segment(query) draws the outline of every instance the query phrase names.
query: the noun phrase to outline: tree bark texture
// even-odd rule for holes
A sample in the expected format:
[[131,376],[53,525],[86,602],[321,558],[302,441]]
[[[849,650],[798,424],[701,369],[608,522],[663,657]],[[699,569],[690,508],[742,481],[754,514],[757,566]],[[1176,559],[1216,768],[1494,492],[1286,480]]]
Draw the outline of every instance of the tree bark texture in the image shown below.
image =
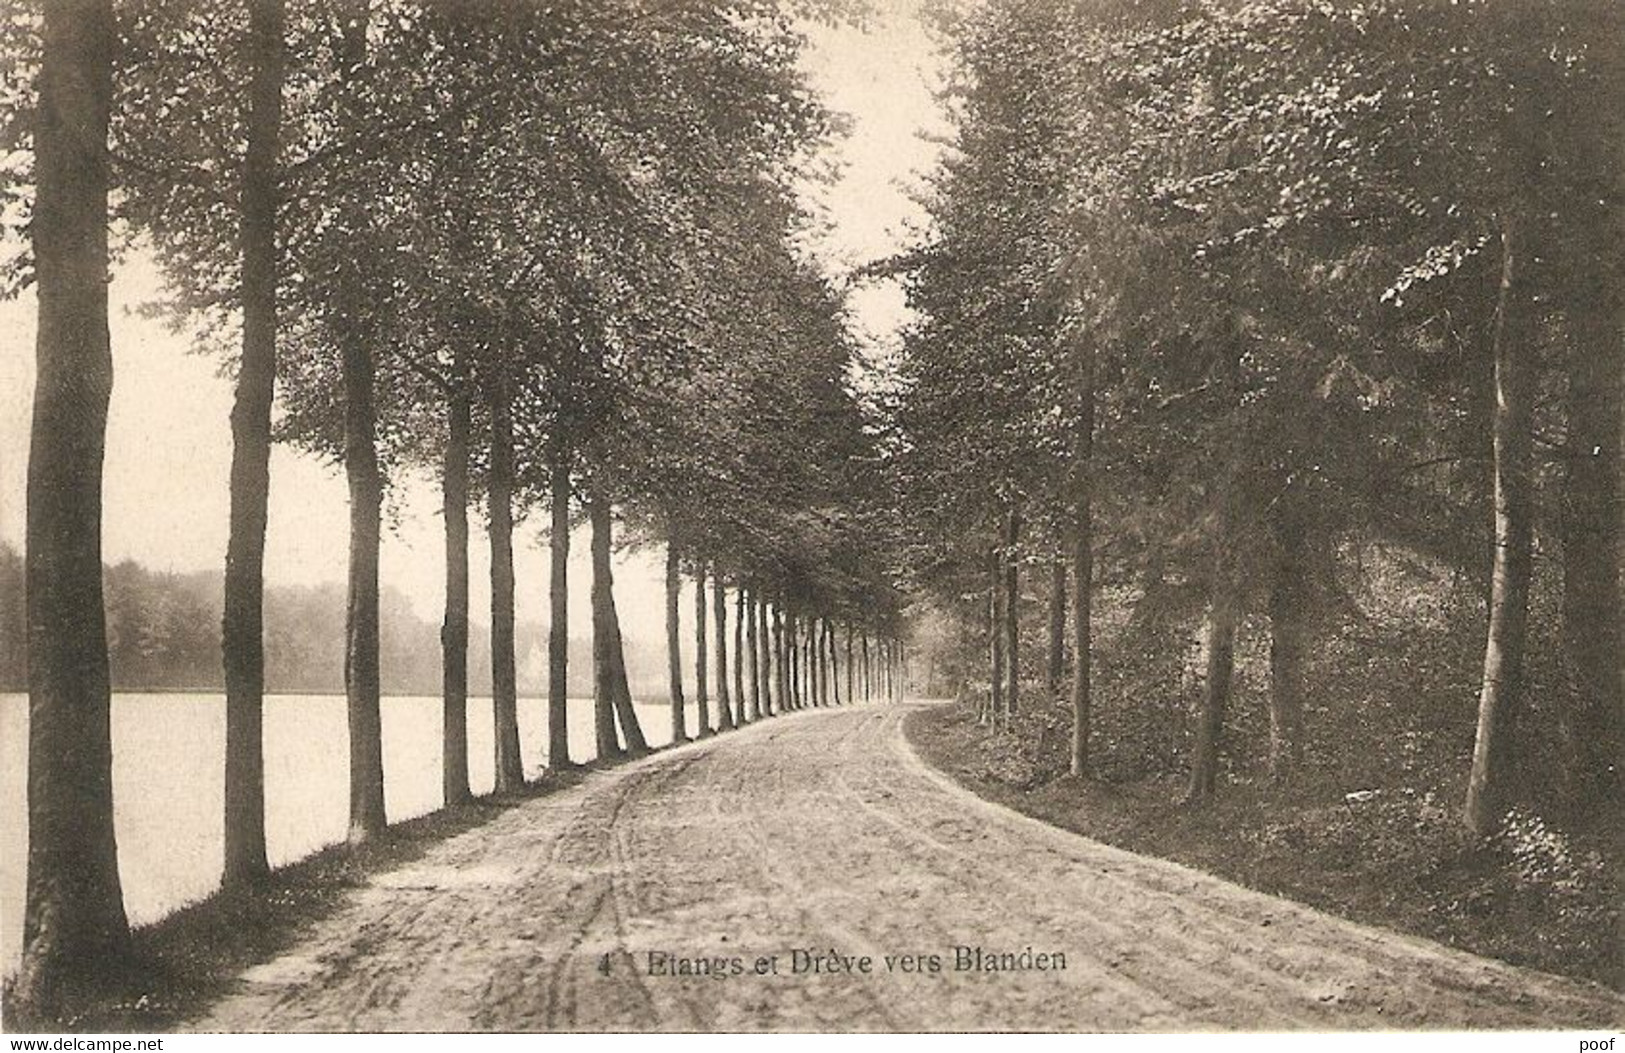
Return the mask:
[[18,1016],[48,1017],[73,1001],[80,988],[98,988],[127,957],[129,936],[118,870],[113,818],[109,668],[101,573],[101,485],[112,368],[107,306],[108,126],[115,27],[109,0],[80,0],[45,6],[35,137],[37,198],[31,226],[39,299],[35,388],[28,469],[25,556],[29,701],[28,850],[22,962],[6,1010]]
[[[371,840],[385,829],[380,703],[379,553],[381,538],[382,477],[376,445],[375,364],[362,321],[354,316],[343,318],[335,335],[340,344],[344,413],[344,460],[349,496],[350,533],[348,570],[345,673],[349,743],[350,813],[347,841],[354,845]],[[367,16],[364,6],[351,4],[343,26],[341,47],[346,70],[359,70],[366,57]],[[364,253],[357,251],[340,271],[341,300],[353,313],[361,314],[370,296],[362,269]],[[359,105],[352,98],[347,105],[347,132],[357,134]],[[367,230],[367,216],[351,214],[347,224],[353,233]]]
[[248,10],[251,63],[246,145],[239,208],[241,250],[242,352],[231,419],[233,447],[230,475],[230,522],[225,573],[222,630],[222,650],[226,696],[223,883],[228,886],[259,881],[269,873],[265,844],[263,730],[264,662],[263,625],[263,566],[268,503],[272,405],[276,377],[278,152],[284,58],[284,13],[282,0],[254,0]]

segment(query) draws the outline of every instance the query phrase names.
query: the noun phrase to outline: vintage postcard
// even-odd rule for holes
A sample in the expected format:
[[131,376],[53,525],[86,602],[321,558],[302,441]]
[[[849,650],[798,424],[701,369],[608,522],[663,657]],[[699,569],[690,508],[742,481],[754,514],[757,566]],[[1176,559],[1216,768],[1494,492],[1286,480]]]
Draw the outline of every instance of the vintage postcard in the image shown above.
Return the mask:
[[0,967],[8,1032],[126,1034],[132,1052],[196,1034],[615,1033],[1087,1032],[1094,1036],[1387,1033],[1559,1034],[1562,1049],[1614,1050],[1625,1015],[1625,783],[1625,13],[1608,0],[164,0],[16,0],[0,18]]

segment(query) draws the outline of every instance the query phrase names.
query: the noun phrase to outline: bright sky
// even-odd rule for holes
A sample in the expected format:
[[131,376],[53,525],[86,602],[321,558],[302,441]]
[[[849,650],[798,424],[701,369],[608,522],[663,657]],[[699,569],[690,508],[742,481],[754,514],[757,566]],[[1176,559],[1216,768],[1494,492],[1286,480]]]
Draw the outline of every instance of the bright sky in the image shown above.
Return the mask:
[[[190,340],[134,313],[158,288],[151,270],[137,261],[116,271],[112,288],[112,334],[115,368],[104,491],[104,557],[111,563],[130,557],[154,569],[186,571],[223,566],[227,529],[231,385],[218,375],[218,362],[187,353]],[[836,273],[893,251],[920,216],[905,189],[932,165],[936,149],[918,136],[922,130],[941,131],[941,116],[932,94],[939,64],[926,32],[915,17],[916,0],[877,0],[878,11],[866,30],[814,27],[807,70],[834,107],[852,116],[852,133],[839,150],[845,172],[839,182],[818,191],[834,230],[820,246]],[[272,584],[344,581],[347,543],[347,500],[342,470],[279,446],[274,452],[265,574]],[[27,297],[0,305],[0,539],[22,547],[36,304]],[[397,522],[383,542],[381,578],[410,597],[422,617],[438,622],[443,596],[443,561],[437,485],[428,478],[414,478],[398,488]],[[617,570],[617,596],[625,634],[650,647],[663,638],[660,552],[629,556]],[[534,524],[520,526],[515,555],[520,621],[546,621],[547,557]],[[854,295],[855,320],[877,347],[888,347],[905,312],[899,289],[883,285]],[[475,516],[471,547],[472,609],[481,622],[488,607],[488,548]],[[584,536],[572,548],[571,593],[585,597],[589,574]],[[572,632],[584,635],[591,625],[585,602],[572,602]]]

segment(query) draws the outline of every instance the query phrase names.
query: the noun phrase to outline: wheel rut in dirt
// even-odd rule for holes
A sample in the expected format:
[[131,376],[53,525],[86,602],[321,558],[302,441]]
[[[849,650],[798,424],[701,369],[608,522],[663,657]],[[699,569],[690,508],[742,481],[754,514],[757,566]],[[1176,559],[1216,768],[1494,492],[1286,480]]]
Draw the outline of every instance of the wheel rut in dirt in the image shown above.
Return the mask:
[[[922,764],[902,737],[902,720],[915,706],[870,706],[797,713],[660,753],[515,808],[436,847],[410,868],[377,876],[279,959],[245,972],[233,991],[189,1027],[217,1031],[348,1030],[660,1031],[1075,1030],[1081,1031],[1617,1027],[1625,1018],[1625,1000],[1612,992],[1349,922],[1173,864],[1104,846],[982,801]],[[987,971],[956,968],[956,946],[1009,955],[1064,957],[1064,968]],[[656,966],[721,960],[725,975],[672,975]],[[810,955],[848,958],[812,972]],[[867,955],[868,973],[845,967]]]

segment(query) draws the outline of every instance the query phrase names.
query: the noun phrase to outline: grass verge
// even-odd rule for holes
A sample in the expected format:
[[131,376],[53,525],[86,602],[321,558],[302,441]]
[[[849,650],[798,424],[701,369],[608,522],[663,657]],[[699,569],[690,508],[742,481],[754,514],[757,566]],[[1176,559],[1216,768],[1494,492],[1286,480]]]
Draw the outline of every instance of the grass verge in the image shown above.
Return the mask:
[[256,886],[221,890],[132,933],[132,955],[99,991],[50,1019],[16,1019],[7,1007],[6,1031],[137,1033],[172,1031],[226,993],[243,970],[272,958],[296,944],[314,925],[341,906],[349,892],[364,885],[371,875],[400,868],[421,858],[432,846],[483,825],[510,809],[578,784],[592,770],[618,766],[648,754],[629,754],[619,759],[546,772],[518,793],[485,796],[388,827],[376,840],[361,846],[333,845],[273,872]]
[[979,796],[1039,820],[1126,850],[1183,863],[1245,886],[1360,922],[1421,936],[1479,954],[1625,990],[1619,907],[1602,853],[1592,845],[1556,842],[1549,831],[1528,828],[1491,842],[1473,839],[1455,820],[1453,811],[1430,800],[1344,800],[1311,786],[1282,789],[1251,783],[1228,785],[1205,806],[1186,805],[1183,780],[1166,776],[1121,783],[1081,780],[1023,761],[1031,755],[1031,728],[995,733],[978,725],[971,707],[957,704],[928,707],[908,715],[904,733],[921,758]]

